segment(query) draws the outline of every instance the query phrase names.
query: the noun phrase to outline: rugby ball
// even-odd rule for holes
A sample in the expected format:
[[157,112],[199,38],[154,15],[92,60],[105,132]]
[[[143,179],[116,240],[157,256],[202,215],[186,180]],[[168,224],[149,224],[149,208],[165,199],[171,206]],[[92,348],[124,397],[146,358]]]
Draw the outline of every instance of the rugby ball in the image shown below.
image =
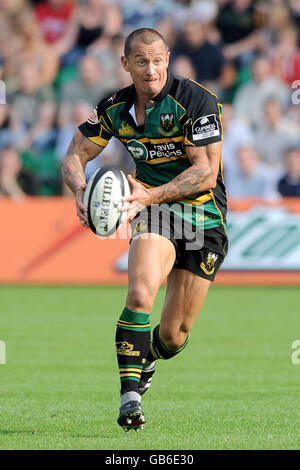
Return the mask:
[[83,201],[88,210],[88,220],[91,230],[100,237],[108,237],[115,233],[119,228],[127,214],[123,210],[121,213],[121,208],[124,204],[122,197],[130,195],[130,188],[127,179],[122,171],[111,166],[104,166],[96,171],[90,178],[86,187]]

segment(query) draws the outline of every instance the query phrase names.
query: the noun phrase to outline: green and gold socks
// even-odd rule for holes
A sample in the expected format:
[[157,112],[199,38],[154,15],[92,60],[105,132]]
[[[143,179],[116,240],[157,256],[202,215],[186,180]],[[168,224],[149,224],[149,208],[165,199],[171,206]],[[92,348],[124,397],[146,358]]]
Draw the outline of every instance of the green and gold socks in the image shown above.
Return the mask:
[[149,321],[150,314],[137,312],[125,307],[117,323],[116,340],[116,350],[121,382],[121,395],[127,392],[133,391],[138,392],[138,387],[142,370],[150,347],[151,327]]

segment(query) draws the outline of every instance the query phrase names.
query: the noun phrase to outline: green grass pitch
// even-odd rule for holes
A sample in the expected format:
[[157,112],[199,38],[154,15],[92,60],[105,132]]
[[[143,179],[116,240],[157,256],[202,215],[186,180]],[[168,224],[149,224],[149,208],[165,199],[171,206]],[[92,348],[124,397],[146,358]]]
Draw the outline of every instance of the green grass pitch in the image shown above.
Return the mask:
[[[119,402],[119,381],[114,342],[115,325],[125,302],[126,287],[26,287],[0,286],[0,339],[6,343],[7,365],[0,365],[0,449],[104,449],[108,450],[235,449],[300,449],[300,403],[299,398],[300,366],[292,363],[292,342],[300,337],[300,294],[298,288],[264,288],[212,287],[204,307],[193,328],[189,345],[182,353],[172,360],[159,362],[152,386],[143,399],[143,409],[147,422],[143,431],[126,433],[116,424]],[[164,296],[163,287],[158,295],[152,317],[152,326],[157,325]]]

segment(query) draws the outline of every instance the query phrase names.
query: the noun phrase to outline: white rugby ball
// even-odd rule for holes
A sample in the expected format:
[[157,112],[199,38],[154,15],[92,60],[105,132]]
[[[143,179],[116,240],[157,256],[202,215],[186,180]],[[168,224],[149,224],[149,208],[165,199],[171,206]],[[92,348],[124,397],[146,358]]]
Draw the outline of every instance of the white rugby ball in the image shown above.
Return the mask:
[[86,187],[83,201],[88,210],[88,217],[89,225],[92,231],[101,237],[108,237],[118,230],[126,214],[120,209],[124,204],[122,197],[130,195],[130,188],[127,179],[122,171],[111,166],[104,166],[96,171],[90,178]]

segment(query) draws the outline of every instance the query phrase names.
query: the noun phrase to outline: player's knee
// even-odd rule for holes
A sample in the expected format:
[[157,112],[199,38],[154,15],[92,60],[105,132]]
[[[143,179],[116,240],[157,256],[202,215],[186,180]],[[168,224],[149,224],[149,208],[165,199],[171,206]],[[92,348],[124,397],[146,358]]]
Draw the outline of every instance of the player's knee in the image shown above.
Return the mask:
[[126,303],[127,307],[133,310],[148,313],[152,311],[156,291],[152,287],[152,289],[148,286],[142,284],[140,285],[135,285],[130,287],[128,291],[127,301]]

